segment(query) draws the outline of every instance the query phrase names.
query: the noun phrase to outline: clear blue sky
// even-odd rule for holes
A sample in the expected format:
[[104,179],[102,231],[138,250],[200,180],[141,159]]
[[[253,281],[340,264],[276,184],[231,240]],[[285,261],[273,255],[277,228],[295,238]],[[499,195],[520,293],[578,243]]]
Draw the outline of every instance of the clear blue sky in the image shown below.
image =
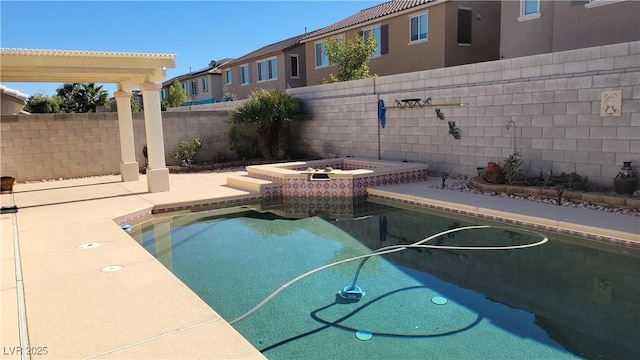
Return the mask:
[[[303,33],[306,28],[311,31],[330,25],[364,9],[385,2],[356,0],[346,1],[319,0],[275,1],[268,0],[254,1],[28,1],[0,0],[0,48],[17,48],[158,53],[176,54],[176,68],[167,70],[167,79],[189,72],[190,67],[195,71],[206,67],[210,61],[226,58],[236,58],[269,44]],[[52,96],[61,83],[2,83],[4,85],[29,95],[40,93]],[[116,84],[103,84],[111,97],[116,88]]]

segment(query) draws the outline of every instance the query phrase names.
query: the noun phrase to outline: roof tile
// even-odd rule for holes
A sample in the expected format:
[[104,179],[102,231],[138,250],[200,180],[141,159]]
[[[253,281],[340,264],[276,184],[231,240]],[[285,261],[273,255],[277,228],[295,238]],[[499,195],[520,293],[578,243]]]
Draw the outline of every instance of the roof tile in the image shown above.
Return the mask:
[[306,34],[301,34],[263,47],[252,52],[244,55],[236,59],[225,64],[223,67],[233,66],[234,65],[243,63],[249,60],[264,57],[271,54],[285,50],[295,45],[299,44],[300,40]]
[[324,35],[336,31],[360,24],[385,16],[435,1],[437,0],[393,0],[363,10],[353,15],[331,25],[308,34],[301,39],[306,40]]

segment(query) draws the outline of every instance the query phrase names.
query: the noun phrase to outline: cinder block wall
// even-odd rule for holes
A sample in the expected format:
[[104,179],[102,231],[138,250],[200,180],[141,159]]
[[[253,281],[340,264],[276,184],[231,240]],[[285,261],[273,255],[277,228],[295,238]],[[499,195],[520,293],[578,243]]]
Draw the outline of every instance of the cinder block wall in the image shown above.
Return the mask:
[[[19,181],[80,177],[109,174],[118,174],[121,160],[117,113],[92,113],[87,114],[23,115],[5,115],[1,116],[0,173],[4,176],[13,176]],[[193,141],[193,137],[200,137],[204,143],[197,160],[213,162],[219,152],[227,159],[232,159],[235,155],[228,150],[228,143],[225,128],[226,111],[206,111],[208,112],[172,113],[163,113],[164,144],[167,155],[166,160],[169,165],[177,162],[167,154],[178,149],[179,140]],[[141,167],[146,165],[142,150],[146,144],[144,113],[134,113],[133,117],[136,158]]]
[[[431,170],[472,175],[489,161],[502,162],[515,149],[523,155],[523,171],[534,174],[551,169],[556,173],[575,172],[589,178],[589,182],[610,187],[623,161],[631,161],[640,175],[640,41],[603,46],[340,83],[288,89],[289,93],[302,99],[313,113],[313,119],[293,127],[292,146],[298,153],[326,157],[347,156],[427,163]],[[18,181],[74,177],[118,173],[120,158],[116,113],[94,114],[22,115],[2,115],[1,120],[1,144],[0,173],[16,177]],[[192,141],[195,136],[201,136],[204,145],[199,161],[213,161],[218,151],[227,159],[233,159],[224,130],[228,110],[242,103],[238,101],[183,108],[162,113],[166,154],[176,150],[180,140]],[[378,128],[377,101],[381,98],[387,106],[393,106],[396,99],[429,98],[435,103],[469,103],[464,107],[442,109],[447,119],[439,121],[433,109],[387,110],[386,128]],[[622,90],[622,117],[600,117],[601,91]],[[134,114],[136,153],[140,166],[145,165],[141,150],[145,143],[143,114]],[[461,133],[459,141],[449,135],[448,121],[454,121]],[[176,162],[167,155],[168,165]],[[507,129],[510,120],[516,125]]]
[[[522,168],[525,172],[536,174],[543,170],[553,169],[554,173],[575,172],[588,178],[590,183],[611,187],[613,178],[621,167],[623,161],[632,161],[640,175],[640,42],[631,42],[418,72],[340,83],[289,89],[290,94],[303,99],[313,112],[313,120],[295,128],[297,150],[328,157],[348,155],[352,156],[428,163],[431,170],[474,175],[478,166],[485,166],[490,161],[501,162],[515,150],[520,152],[524,161]],[[469,103],[467,107],[441,108],[446,117],[444,121],[437,119],[434,109],[387,110],[385,129],[377,127],[377,100],[382,99],[387,107],[395,105],[395,99],[422,98],[432,97],[432,103]],[[618,117],[600,117],[601,92],[606,90],[622,90],[622,115]],[[458,141],[449,134],[448,121],[453,121],[460,130],[461,137]],[[506,128],[511,120],[516,125]]]

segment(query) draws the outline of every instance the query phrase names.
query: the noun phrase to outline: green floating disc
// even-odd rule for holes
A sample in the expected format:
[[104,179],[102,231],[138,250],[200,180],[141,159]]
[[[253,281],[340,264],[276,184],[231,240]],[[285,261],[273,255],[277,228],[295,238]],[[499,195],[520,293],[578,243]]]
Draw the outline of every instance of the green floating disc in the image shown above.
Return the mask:
[[373,335],[370,332],[362,330],[358,330],[355,334],[356,338],[362,341],[367,341],[371,339]]
[[447,304],[448,300],[445,298],[440,296],[436,296],[431,299],[431,300],[434,304],[441,305]]

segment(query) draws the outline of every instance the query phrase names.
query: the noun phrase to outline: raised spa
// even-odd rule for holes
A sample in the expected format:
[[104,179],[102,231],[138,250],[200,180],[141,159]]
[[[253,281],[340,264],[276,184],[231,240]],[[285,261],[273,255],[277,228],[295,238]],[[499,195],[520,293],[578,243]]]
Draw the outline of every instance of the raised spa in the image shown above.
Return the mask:
[[273,180],[282,184],[282,196],[341,197],[352,197],[366,195],[367,187],[426,181],[428,166],[424,164],[400,163],[372,160],[365,160],[349,158],[337,158],[331,159],[248,166],[246,168],[249,177]]

